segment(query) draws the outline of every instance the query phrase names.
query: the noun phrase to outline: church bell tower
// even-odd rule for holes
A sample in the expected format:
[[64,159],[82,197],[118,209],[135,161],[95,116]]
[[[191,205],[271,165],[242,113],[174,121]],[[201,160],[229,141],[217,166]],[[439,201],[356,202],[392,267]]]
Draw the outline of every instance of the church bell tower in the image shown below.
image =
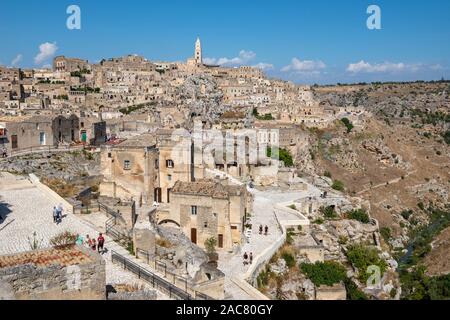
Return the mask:
[[201,65],[203,64],[202,59],[202,51],[201,42],[199,38],[198,37],[195,46],[195,61],[197,65]]

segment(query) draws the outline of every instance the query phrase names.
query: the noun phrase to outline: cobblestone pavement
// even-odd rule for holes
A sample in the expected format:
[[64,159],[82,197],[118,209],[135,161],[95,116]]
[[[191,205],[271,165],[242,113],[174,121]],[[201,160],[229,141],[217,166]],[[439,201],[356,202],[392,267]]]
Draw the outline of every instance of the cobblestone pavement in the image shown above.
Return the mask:
[[[50,239],[61,232],[68,231],[86,236],[97,237],[99,232],[88,223],[83,221],[71,213],[64,217],[61,225],[56,225],[53,221],[52,212],[54,206],[59,205],[52,199],[48,198],[44,192],[35,187],[27,180],[2,176],[0,179],[0,214],[2,218],[0,221],[0,255],[11,254],[22,252],[31,251],[30,243],[33,239],[33,234],[36,233],[36,238],[39,242],[39,247],[44,248],[49,247],[49,243]],[[111,262],[111,249],[136,262],[130,254],[116,243],[109,238],[105,236],[105,247],[110,250],[104,254],[106,273],[106,282],[111,285],[118,284],[126,284],[143,286],[150,290],[152,288],[147,283],[140,280],[132,273]],[[157,292],[160,299],[168,299],[164,294]]]
[[[223,271],[226,275],[225,290],[226,288],[226,296],[231,299],[241,300],[246,299],[252,299],[249,295],[231,281],[231,277],[242,277],[248,270],[250,266],[243,265],[243,256],[245,252],[252,253],[255,258],[278,240],[282,233],[277,223],[274,208],[275,204],[296,200],[305,196],[315,196],[320,195],[320,190],[308,184],[308,189],[304,191],[290,191],[286,192],[276,191],[259,191],[255,189],[250,189],[254,196],[253,212],[251,217],[252,231],[249,243],[245,243],[238,252],[221,254],[219,260],[219,269]],[[269,232],[268,236],[259,234],[259,226],[269,226]],[[291,218],[296,220],[296,217]]]

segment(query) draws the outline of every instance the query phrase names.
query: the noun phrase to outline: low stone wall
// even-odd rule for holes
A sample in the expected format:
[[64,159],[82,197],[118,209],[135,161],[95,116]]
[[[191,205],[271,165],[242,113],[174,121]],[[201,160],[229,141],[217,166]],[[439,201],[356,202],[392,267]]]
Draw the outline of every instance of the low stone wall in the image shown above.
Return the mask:
[[[106,286],[105,263],[99,255],[91,251],[81,247],[75,247],[88,257],[88,262],[70,265],[58,264],[57,263],[46,266],[37,266],[33,264],[25,264],[2,268],[0,270],[0,300],[104,300],[106,297]],[[50,250],[41,250],[37,252],[44,254]],[[1,257],[7,259],[14,259],[14,256]],[[41,259],[44,263],[45,258]]]

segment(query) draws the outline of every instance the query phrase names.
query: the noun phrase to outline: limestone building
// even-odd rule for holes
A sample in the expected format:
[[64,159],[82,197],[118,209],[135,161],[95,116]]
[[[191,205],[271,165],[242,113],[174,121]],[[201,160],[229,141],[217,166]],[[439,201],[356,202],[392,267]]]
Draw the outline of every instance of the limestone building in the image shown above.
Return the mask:
[[145,134],[138,137],[124,141],[114,145],[107,144],[102,147],[101,158],[101,169],[104,179],[100,186],[100,195],[108,197],[119,198],[127,201],[132,200],[144,203],[151,204],[156,196],[155,191],[158,185],[158,152],[154,135],[149,134]]
[[218,249],[232,250],[234,245],[239,245],[241,241],[247,214],[248,193],[244,186],[238,186],[224,185],[219,180],[203,179],[192,182],[176,182],[172,190],[171,195],[170,212],[167,220],[176,222],[187,236],[196,244],[202,248],[205,248],[205,241],[211,238],[216,238]]

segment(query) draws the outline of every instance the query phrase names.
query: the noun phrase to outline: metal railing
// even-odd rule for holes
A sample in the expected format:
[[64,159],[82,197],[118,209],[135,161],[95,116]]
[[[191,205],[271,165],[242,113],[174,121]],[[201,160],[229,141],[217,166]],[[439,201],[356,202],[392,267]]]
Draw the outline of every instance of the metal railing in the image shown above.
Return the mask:
[[119,264],[126,270],[130,271],[136,275],[141,279],[152,285],[152,287],[168,295],[170,299],[185,300],[192,300],[193,298],[190,294],[180,289],[174,285],[151,272],[141,267],[135,263],[114,251],[111,251],[112,262]]
[[121,231],[114,227],[117,225],[117,218],[113,217],[106,221],[105,226],[106,234],[111,237],[114,241],[118,241],[119,242],[123,240],[128,240],[131,238],[127,234]]
[[[147,262],[147,264],[153,267],[157,271],[164,275],[164,277],[174,285],[181,289],[184,288],[184,290],[187,294],[190,290],[194,296],[196,300],[214,300],[214,299],[206,295],[195,290],[191,289],[188,283],[189,282],[187,278],[180,276],[168,270],[166,263],[163,262],[155,258],[155,256],[148,252],[138,248],[136,250],[136,257],[142,259]],[[211,280],[205,282],[201,284],[211,283]]]

